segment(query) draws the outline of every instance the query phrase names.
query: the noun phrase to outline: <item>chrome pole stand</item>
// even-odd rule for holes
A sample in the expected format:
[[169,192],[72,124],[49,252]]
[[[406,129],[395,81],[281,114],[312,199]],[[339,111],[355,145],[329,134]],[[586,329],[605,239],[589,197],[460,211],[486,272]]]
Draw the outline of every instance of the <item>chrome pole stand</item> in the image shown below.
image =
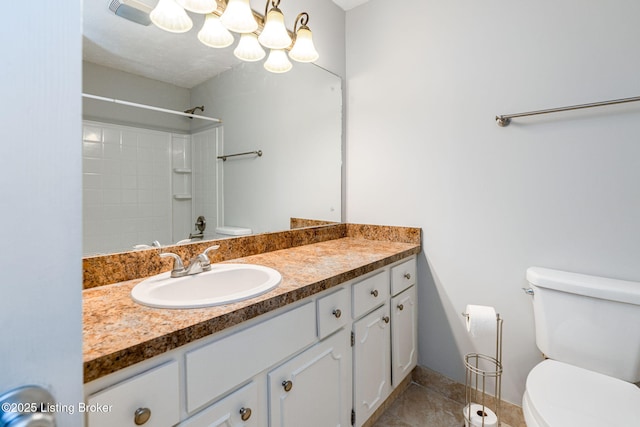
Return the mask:
[[502,325],[503,321],[497,313],[496,353],[495,357],[476,353],[470,353],[463,356],[466,370],[465,387],[465,406],[463,411],[465,422],[465,427],[500,427],[501,383],[502,369]]

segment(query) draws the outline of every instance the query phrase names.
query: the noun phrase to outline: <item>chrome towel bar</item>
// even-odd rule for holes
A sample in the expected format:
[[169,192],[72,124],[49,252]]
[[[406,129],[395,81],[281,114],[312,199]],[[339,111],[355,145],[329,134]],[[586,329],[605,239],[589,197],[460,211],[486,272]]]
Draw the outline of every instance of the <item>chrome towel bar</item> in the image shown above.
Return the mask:
[[636,97],[626,98],[621,99],[599,102],[576,105],[564,107],[540,110],[529,112],[500,115],[495,118],[498,126],[503,127],[508,126],[512,118],[522,117],[536,115],[566,111],[589,108],[605,106],[640,101],[640,96]]
[[226,155],[218,156],[217,159],[221,159],[224,161],[226,161],[228,157],[242,156],[245,155],[256,155],[259,157],[261,157],[263,153],[262,154],[262,150],[255,150],[257,151],[253,151],[240,153]]

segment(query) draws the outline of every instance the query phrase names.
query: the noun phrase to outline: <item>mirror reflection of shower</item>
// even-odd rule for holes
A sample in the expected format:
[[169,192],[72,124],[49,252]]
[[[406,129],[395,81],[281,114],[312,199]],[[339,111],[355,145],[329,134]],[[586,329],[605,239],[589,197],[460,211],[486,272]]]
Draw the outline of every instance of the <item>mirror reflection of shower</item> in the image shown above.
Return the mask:
[[195,225],[195,227],[197,231],[195,234],[189,234],[189,239],[202,239],[204,236],[204,232],[206,228],[206,219],[204,216],[200,215],[196,220]]
[[[198,110],[200,110],[202,112],[206,111],[205,110],[205,106],[203,105],[201,106],[197,106],[190,109],[184,110],[184,113],[193,115]],[[192,119],[193,119],[193,117],[189,117]]]
[[[83,120],[83,209],[84,221],[83,242],[85,255],[154,248],[173,244],[200,241],[206,238],[206,217],[217,224],[221,186],[218,181],[222,177],[217,157],[222,133],[220,121],[212,118],[104,97],[85,95],[85,108],[90,103],[107,108],[114,103],[134,120],[141,111],[150,110],[168,117],[177,116],[182,120],[197,118],[206,125],[196,132],[155,129],[143,124],[122,124],[105,121]],[[198,213],[194,228],[194,213]],[[193,110],[203,109],[204,105]]]
[[[83,99],[83,256],[131,251],[134,245],[154,246],[155,240],[163,246],[175,244],[199,233],[193,226],[198,216],[206,217],[207,227],[199,241],[282,230],[290,228],[290,218],[309,218],[337,222],[341,217],[341,82],[339,78],[317,67],[297,67],[282,80],[283,76],[266,76],[261,64],[244,64],[190,89],[177,88],[169,84],[91,63],[83,62],[83,91],[95,97]],[[302,109],[289,99],[302,91],[312,100]],[[207,121],[207,116],[220,117],[225,123]],[[257,151],[257,155],[234,155]],[[164,113],[170,107],[176,114]],[[111,96],[121,96],[117,103]]]

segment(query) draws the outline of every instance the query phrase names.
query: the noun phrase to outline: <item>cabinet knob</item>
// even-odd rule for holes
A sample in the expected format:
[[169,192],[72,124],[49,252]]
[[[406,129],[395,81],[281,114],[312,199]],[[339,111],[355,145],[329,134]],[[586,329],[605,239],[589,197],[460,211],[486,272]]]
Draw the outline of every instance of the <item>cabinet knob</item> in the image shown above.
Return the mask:
[[139,408],[135,411],[134,416],[134,421],[136,425],[141,425],[145,424],[150,418],[151,416],[151,410],[148,408]]
[[288,392],[292,389],[292,385],[293,385],[291,381],[287,380],[282,382],[282,385],[285,391]]
[[404,309],[404,305],[402,304],[398,304],[397,308],[401,311]]
[[375,290],[375,289],[371,291],[371,295],[373,295],[373,297],[378,297],[379,293],[378,294],[378,290]]
[[252,411],[250,408],[243,408],[245,407],[241,408],[239,412],[241,416],[241,420],[243,421],[247,421],[251,417]]
[[390,320],[389,316],[384,316],[382,319],[384,322],[388,324],[390,321]]
[[334,309],[332,313],[336,318],[340,318],[341,316],[341,310],[339,309]]
[[411,274],[409,273],[405,273],[404,276],[407,280],[411,279]]

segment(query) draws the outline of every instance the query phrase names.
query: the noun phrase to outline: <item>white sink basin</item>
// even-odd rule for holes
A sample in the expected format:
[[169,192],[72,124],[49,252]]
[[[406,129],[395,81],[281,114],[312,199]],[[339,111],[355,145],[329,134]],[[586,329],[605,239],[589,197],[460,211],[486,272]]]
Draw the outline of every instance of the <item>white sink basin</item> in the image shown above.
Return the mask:
[[171,278],[169,272],[150,277],[136,285],[131,292],[132,299],[139,304],[159,308],[198,308],[226,304],[251,298],[267,292],[276,287],[281,281],[281,276],[279,272],[269,267],[251,264],[214,264],[210,271],[178,278]]

